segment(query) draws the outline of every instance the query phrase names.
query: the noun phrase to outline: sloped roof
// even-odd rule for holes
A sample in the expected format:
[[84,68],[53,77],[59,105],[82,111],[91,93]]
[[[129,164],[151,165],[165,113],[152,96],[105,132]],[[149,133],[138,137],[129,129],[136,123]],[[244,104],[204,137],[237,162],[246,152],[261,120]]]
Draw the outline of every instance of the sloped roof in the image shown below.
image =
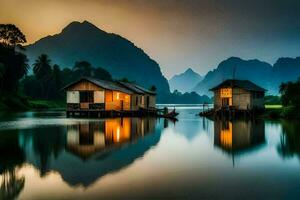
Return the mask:
[[88,77],[84,77],[76,81],[69,84],[62,89],[66,90],[71,86],[72,86],[77,83],[83,80],[86,80],[93,83],[98,86],[104,88],[104,89],[113,90],[126,93],[129,94],[133,94],[133,91],[130,90],[126,88],[121,86],[117,83],[113,81],[109,81],[97,79],[92,78]]
[[131,83],[123,82],[119,81],[120,84],[131,90],[136,93],[141,94],[148,94],[155,95],[156,93],[147,89],[144,88],[140,86],[133,83]]
[[157,94],[153,91],[151,91],[142,87],[138,85],[134,84],[135,86],[136,87],[141,90],[148,94],[155,95]]
[[259,86],[248,80],[241,80],[230,79],[226,80],[220,84],[210,89],[212,91],[225,87],[235,87],[244,89],[250,91],[256,91],[263,92],[267,91],[267,90]]
[[133,94],[135,93],[140,94],[144,94],[146,93],[155,95],[155,93],[144,88],[135,84],[122,82],[114,81],[110,81],[98,79],[88,77],[84,77],[70,84],[69,84],[63,88],[63,90],[67,90],[69,87],[83,80],[86,80],[91,82],[98,86],[103,88],[105,89],[123,92],[129,94]]

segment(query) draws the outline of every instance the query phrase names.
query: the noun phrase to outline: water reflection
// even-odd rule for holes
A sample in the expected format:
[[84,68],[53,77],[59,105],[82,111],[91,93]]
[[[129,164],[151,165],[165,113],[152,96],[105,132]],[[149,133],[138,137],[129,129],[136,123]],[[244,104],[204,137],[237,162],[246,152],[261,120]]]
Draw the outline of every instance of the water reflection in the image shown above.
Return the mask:
[[108,119],[104,121],[98,122],[93,122],[81,123],[73,125],[67,126],[67,145],[66,149],[76,155],[82,158],[82,159],[86,159],[102,151],[106,152],[110,149],[121,145],[128,142],[132,142],[145,135],[153,132],[155,127],[156,121],[154,118],[119,118],[117,119]]
[[278,145],[277,149],[280,156],[284,158],[292,158],[293,156],[297,156],[299,160],[300,158],[300,123],[298,122],[282,121],[282,133],[280,137],[280,142]]
[[71,125],[59,126],[52,126],[45,128],[37,127],[37,128],[18,130],[3,130],[0,135],[0,171],[1,177],[0,199],[12,199],[21,191],[24,186],[25,180],[23,176],[19,177],[16,172],[17,168],[26,163],[33,165],[38,169],[41,177],[45,176],[52,171],[59,172],[64,181],[71,185],[81,185],[87,187],[102,176],[115,171],[119,170],[133,162],[138,158],[143,156],[149,149],[157,144],[160,139],[161,130],[162,126],[156,126],[157,122],[155,118],[116,118],[99,121],[77,121]]
[[238,155],[252,151],[258,149],[263,144],[265,144],[265,131],[264,122],[259,120],[255,121],[247,120],[240,120],[226,121],[218,120],[214,122],[214,145],[218,147],[227,153],[233,156]]
[[25,158],[24,152],[23,152],[18,143],[18,134],[14,131],[9,136],[1,135],[0,140],[0,175],[1,173],[0,180],[0,199],[15,199],[19,194],[23,188],[25,183],[25,178],[22,176],[18,176],[16,173],[17,170],[16,167],[21,165],[24,162]]
[[9,123],[0,122],[0,199],[74,199],[189,199],[207,199],[211,198],[220,199],[238,199],[248,197],[252,199],[258,197],[270,199],[274,197],[299,197],[300,173],[299,161],[300,155],[300,126],[298,122],[284,121],[271,122],[267,121],[247,121],[243,120],[225,121],[214,121],[196,116],[190,109],[180,114],[180,118],[175,124],[170,121],[148,118],[120,118],[103,120],[93,119],[70,119],[51,117],[47,118],[47,114],[23,114],[27,117],[11,117]]

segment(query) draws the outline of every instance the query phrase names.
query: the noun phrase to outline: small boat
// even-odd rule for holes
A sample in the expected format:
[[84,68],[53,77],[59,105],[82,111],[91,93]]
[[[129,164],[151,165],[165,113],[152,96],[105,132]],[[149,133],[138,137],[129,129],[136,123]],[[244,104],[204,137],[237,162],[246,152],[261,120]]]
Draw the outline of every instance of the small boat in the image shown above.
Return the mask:
[[177,117],[175,116],[178,116],[180,114],[176,112],[175,109],[170,112],[162,115],[162,117],[167,118],[173,119]]

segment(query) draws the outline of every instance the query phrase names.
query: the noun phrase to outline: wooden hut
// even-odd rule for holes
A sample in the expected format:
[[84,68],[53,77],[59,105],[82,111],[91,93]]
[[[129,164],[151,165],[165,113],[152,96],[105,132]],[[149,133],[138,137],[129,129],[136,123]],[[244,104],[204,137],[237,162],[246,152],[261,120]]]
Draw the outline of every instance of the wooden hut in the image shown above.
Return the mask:
[[74,114],[75,112],[80,113],[92,112],[97,114],[103,111],[137,111],[142,108],[147,109],[155,108],[155,93],[135,84],[131,83],[126,83],[122,82],[101,80],[92,78],[82,78],[64,87],[65,92],[66,90],[67,111],[67,115],[70,113]]
[[214,87],[209,90],[214,92],[214,109],[219,110],[225,108],[233,108],[237,110],[259,110],[264,109],[264,97],[266,90],[250,81],[246,80],[236,80],[230,79],[223,82],[215,87]]

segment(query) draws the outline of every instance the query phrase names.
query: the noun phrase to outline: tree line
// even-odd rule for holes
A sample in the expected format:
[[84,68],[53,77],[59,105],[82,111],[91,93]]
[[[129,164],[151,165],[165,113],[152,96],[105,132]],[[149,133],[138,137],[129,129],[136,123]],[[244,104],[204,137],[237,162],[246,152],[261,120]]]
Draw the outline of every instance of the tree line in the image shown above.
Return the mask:
[[288,118],[300,118],[300,78],[298,78],[298,80],[294,82],[292,82],[282,83],[280,86],[281,100],[283,107],[284,105],[283,115],[284,115]]
[[72,69],[67,68],[61,69],[60,65],[54,64],[52,66],[51,59],[45,54],[43,54],[38,57],[33,65],[33,74],[25,77],[21,82],[22,90],[24,94],[35,99],[54,100],[60,100],[64,98],[64,94],[62,90],[62,87],[72,82],[77,80],[81,77],[92,77],[97,79],[112,80],[112,76],[109,72],[102,68],[97,67],[93,67],[89,62],[85,61],[79,61],[75,63]]
[[[81,77],[86,76],[107,80],[112,80],[111,74],[106,70],[102,68],[92,66],[88,61],[79,61],[75,63],[72,69],[66,68],[63,69],[56,64],[52,64],[52,62],[48,55],[44,54],[40,55],[35,61],[31,69],[28,64],[28,60],[25,54],[25,49],[22,45],[27,42],[25,35],[21,32],[19,28],[12,24],[0,24],[0,102],[5,101],[9,102],[13,99],[14,101],[18,95],[18,97],[24,96],[36,99],[53,100],[60,100],[64,98],[64,94],[61,90],[63,86]],[[30,69],[33,73],[29,74]]]

